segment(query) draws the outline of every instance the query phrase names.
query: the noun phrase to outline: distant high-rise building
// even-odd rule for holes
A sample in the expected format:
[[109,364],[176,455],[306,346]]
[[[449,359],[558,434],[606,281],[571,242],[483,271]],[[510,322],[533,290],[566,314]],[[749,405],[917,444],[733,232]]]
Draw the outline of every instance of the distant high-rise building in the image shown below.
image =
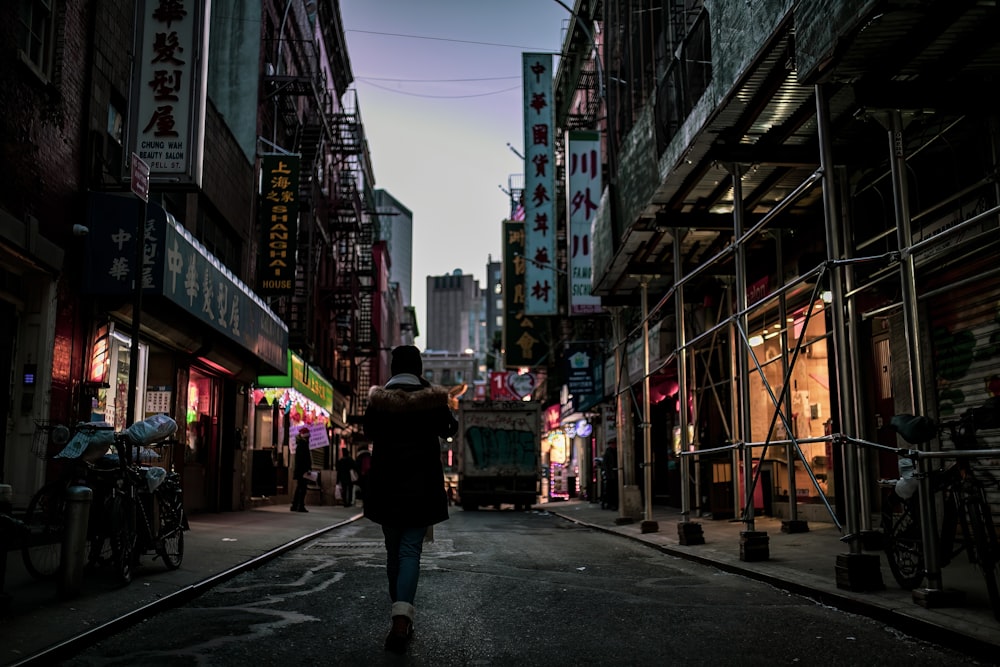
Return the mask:
[[411,290],[412,285],[413,215],[411,211],[384,189],[375,189],[374,200],[379,222],[379,239],[386,242],[391,263],[390,268],[389,281],[399,285],[403,307],[413,305]]
[[427,277],[427,350],[460,353],[470,349],[478,355],[485,349],[485,333],[482,322],[485,317],[482,291],[477,280],[470,274],[464,274],[457,268],[452,274]]

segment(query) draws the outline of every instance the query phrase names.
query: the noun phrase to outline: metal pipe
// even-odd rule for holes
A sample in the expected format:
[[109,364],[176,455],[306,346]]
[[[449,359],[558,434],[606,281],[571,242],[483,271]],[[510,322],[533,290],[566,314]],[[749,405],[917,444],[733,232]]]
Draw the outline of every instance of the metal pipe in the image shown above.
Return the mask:
[[[789,521],[798,521],[798,510],[794,462],[795,464],[797,449],[792,442],[786,445],[788,503]],[[782,375],[786,378],[785,383],[786,387],[789,374],[788,349],[787,302],[783,291],[778,303],[778,316],[781,327],[779,331],[779,337],[781,348],[780,358]],[[777,274],[777,285],[784,285],[782,230],[778,229],[773,234],[775,242]],[[776,410],[783,409],[786,415],[792,415],[791,394],[784,390],[781,394],[782,400],[782,406],[775,406]],[[787,431],[788,426],[782,426]]]
[[[853,263],[846,263],[844,267],[843,280],[843,304],[846,315],[847,328],[846,332],[848,349],[856,352],[846,356],[850,377],[854,379],[851,386],[855,386],[856,380],[862,376],[861,363],[858,352],[862,348],[859,341],[857,301],[854,295],[855,273]],[[867,532],[872,530],[871,511],[873,509],[871,459],[870,452],[861,449],[858,453],[858,493],[860,513],[860,531]],[[847,194],[849,190],[848,176],[844,168],[836,168],[835,173],[842,197],[840,211],[842,248],[847,256],[852,256],[855,251],[853,247],[852,220],[848,213],[850,209]],[[850,394],[855,422],[839,430],[845,431],[849,429],[854,433],[861,433],[863,428],[861,392],[852,390]],[[847,400],[843,393],[840,397],[841,401]]]
[[[678,403],[678,422],[680,427],[681,445],[681,451],[688,451],[689,446],[688,427],[688,410],[687,355],[685,351],[677,353]],[[678,349],[683,349],[686,334],[684,300],[684,288],[682,283],[677,289],[675,303],[675,333]],[[690,509],[689,476],[688,466],[681,459],[681,498],[682,522],[688,522]],[[673,241],[673,271],[675,285],[678,281],[681,274],[681,235],[675,231]],[[700,500],[696,498],[697,504],[700,508]]]
[[[903,125],[900,111],[891,109],[888,113],[888,133],[898,249],[904,254],[900,263],[900,276],[905,335],[909,373],[912,413],[920,415],[925,414],[923,360],[916,293],[915,256],[910,249],[912,238],[907,181],[905,177],[906,160],[903,144]],[[936,510],[928,474],[922,474],[919,480],[919,500],[921,512],[921,533],[925,562],[925,575],[929,589],[942,589],[942,581],[939,558],[936,547]],[[918,460],[918,466],[921,473],[929,472],[926,464]]]
[[[850,352],[845,331],[843,275],[843,268],[839,262],[834,261],[830,268],[830,279],[832,295],[832,318],[834,349],[838,378],[838,399],[841,431],[855,424],[855,409],[850,396],[855,387],[849,360]],[[836,203],[836,185],[831,143],[829,111],[825,85],[815,85],[820,161],[824,175],[823,190],[823,203],[827,250],[827,256],[830,260],[838,260],[842,257],[840,238],[839,216]],[[858,486],[858,465],[857,450],[847,447],[844,453],[845,467],[846,524],[849,535],[858,535],[859,514],[858,498],[854,491]],[[862,546],[860,540],[850,540],[849,549],[852,554],[861,554]]]
[[644,520],[641,525],[641,533],[657,532],[658,526],[653,518],[652,499],[653,494],[652,481],[652,471],[653,467],[650,411],[649,352],[649,340],[647,291],[648,287],[649,276],[642,276],[640,280],[642,303],[644,367],[642,413],[643,444],[644,458],[643,464],[644,496]]
[[[746,280],[746,252],[743,229],[744,219],[742,196],[742,167],[735,163],[732,168],[733,194],[733,217],[735,244],[735,288],[736,308],[739,314],[734,325],[735,332],[743,332],[743,338],[748,327]],[[732,338],[736,347],[736,367],[732,369],[734,377],[738,378],[738,394],[739,418],[736,424],[737,440],[745,444],[750,438],[750,424],[748,350],[747,346],[736,343],[737,336],[733,334]],[[743,514],[747,531],[754,531],[754,512],[752,492],[752,478],[753,456],[751,448],[743,446],[742,451],[745,507]],[[737,478],[734,474],[734,483]]]

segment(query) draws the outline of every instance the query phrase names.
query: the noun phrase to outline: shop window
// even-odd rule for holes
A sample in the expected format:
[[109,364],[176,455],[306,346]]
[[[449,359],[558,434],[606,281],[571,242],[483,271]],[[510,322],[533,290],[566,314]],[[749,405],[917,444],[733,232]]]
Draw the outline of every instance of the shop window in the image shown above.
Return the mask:
[[[97,389],[91,400],[91,422],[105,421],[113,425],[116,430],[122,430],[128,426],[126,422],[128,406],[128,390],[131,361],[131,337],[116,329],[113,323],[97,329],[92,350],[88,381]],[[145,394],[148,347],[140,342],[138,364],[138,374],[136,378],[136,400]],[[145,403],[137,402],[134,410],[137,420],[144,417]]]
[[[749,338],[752,352],[761,368],[759,373],[752,360],[749,365],[750,379],[749,399],[751,419],[750,439],[754,442],[786,443],[795,438],[802,455],[801,461],[793,457],[795,495],[801,502],[819,502],[819,494],[806,467],[822,482],[820,489],[825,493],[826,484],[832,479],[830,442],[800,442],[821,438],[831,431],[830,370],[828,356],[828,334],[823,301],[817,299],[807,323],[808,306],[799,304],[796,308],[789,308],[785,322],[780,322],[775,308],[766,314],[759,314],[750,321]],[[767,458],[776,464],[774,480],[779,495],[788,494],[789,445],[777,444],[768,448]],[[786,365],[801,340],[801,348],[787,379],[789,386],[785,388]],[[774,399],[784,398],[781,408],[783,417],[775,419]],[[786,348],[782,350],[782,332],[786,339]],[[774,429],[768,432],[773,421]]]

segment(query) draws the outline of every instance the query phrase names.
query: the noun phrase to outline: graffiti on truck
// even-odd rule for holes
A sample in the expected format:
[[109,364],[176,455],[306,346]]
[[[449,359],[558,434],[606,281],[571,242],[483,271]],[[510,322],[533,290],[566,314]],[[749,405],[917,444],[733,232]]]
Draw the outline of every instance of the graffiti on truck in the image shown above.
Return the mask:
[[537,449],[536,434],[529,430],[500,429],[488,427],[472,426],[465,431],[465,440],[475,468],[486,469],[497,467],[511,467],[530,470],[535,467]]

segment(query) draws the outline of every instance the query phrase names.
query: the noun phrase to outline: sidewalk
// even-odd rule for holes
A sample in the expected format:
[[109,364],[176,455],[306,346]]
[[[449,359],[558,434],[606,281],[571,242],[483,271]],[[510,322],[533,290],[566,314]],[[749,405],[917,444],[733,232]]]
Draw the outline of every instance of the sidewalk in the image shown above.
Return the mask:
[[[172,573],[148,557],[129,586],[122,588],[100,579],[86,579],[80,595],[70,600],[59,599],[56,584],[35,582],[23,569],[18,552],[9,554],[5,592],[12,598],[9,610],[0,619],[0,665],[50,665],[77,648],[170,606],[181,604],[224,580],[361,516],[361,507],[309,506],[309,513],[293,513],[283,504],[235,512],[191,516],[191,530],[185,533],[185,556],[181,567]],[[655,506],[653,512],[659,531],[642,534],[640,523],[616,525],[618,514],[583,500],[536,505],[534,511],[547,512],[580,524],[651,545],[669,555],[697,561],[763,581],[830,605],[870,617],[925,639],[973,653],[992,662],[1000,655],[1000,622],[995,619],[986,598],[983,579],[962,557],[943,571],[944,587],[967,592],[965,606],[928,609],[913,602],[912,593],[898,589],[880,554],[884,591],[854,592],[837,588],[835,570],[837,556],[849,552],[833,524],[812,523],[804,533],[782,533],[779,519],[757,518],[753,530],[767,533],[769,559],[743,562],[740,557],[741,522],[706,519],[692,520],[701,526],[705,544],[688,546],[679,544],[678,531],[681,515],[675,508]],[[86,632],[84,639],[72,639]]]
[[640,522],[616,526],[618,511],[602,510],[598,504],[580,501],[546,503],[535,507],[582,525],[652,545],[667,554],[703,563],[769,583],[776,587],[815,599],[825,604],[881,621],[924,639],[976,654],[992,662],[1000,661],[1000,621],[995,618],[989,603],[982,574],[971,565],[963,552],[943,572],[943,589],[965,592],[962,606],[926,608],[913,601],[913,593],[898,588],[881,551],[864,552],[879,557],[884,589],[873,592],[856,592],[837,588],[836,572],[837,556],[850,553],[848,545],[840,540],[842,535],[832,523],[810,523],[808,532],[782,533],[782,520],[757,516],[752,530],[767,532],[769,559],[757,561],[742,561],[740,555],[740,533],[747,530],[742,522],[694,518],[691,522],[700,524],[705,543],[700,545],[680,545],[677,527],[682,518],[679,508],[654,506],[652,515],[660,530],[642,534]]
[[[147,555],[129,586],[117,587],[104,575],[85,577],[79,595],[71,599],[60,599],[56,582],[37,582],[24,569],[19,552],[9,552],[4,592],[11,598],[9,608],[0,618],[0,665],[32,664],[49,665],[72,653],[75,646],[87,645],[123,626],[132,624],[165,608],[183,603],[235,574],[260,564],[306,541],[361,517],[361,506],[308,506],[309,513],[290,512],[286,503],[241,511],[212,514],[197,514],[189,517],[190,530],[185,533],[185,552],[181,568],[168,572],[159,561]],[[74,641],[75,637],[85,633],[86,639]]]

